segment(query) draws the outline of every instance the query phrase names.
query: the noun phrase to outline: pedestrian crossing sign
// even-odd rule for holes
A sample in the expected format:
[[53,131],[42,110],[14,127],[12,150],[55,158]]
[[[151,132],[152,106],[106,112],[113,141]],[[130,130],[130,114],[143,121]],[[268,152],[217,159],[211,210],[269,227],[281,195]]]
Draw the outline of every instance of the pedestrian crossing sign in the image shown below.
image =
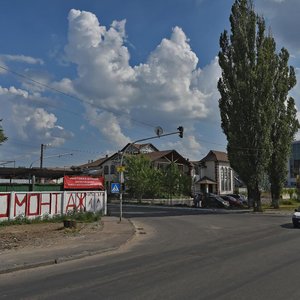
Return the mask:
[[120,183],[112,183],[111,186],[111,193],[120,193]]

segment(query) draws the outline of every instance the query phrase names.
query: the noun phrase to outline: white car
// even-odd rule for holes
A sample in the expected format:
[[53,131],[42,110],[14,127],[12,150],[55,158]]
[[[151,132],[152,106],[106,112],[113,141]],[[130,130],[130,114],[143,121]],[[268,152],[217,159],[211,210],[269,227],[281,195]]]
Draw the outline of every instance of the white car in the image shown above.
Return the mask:
[[296,208],[295,211],[293,214],[292,218],[293,226],[296,228],[300,226],[300,206],[297,210]]

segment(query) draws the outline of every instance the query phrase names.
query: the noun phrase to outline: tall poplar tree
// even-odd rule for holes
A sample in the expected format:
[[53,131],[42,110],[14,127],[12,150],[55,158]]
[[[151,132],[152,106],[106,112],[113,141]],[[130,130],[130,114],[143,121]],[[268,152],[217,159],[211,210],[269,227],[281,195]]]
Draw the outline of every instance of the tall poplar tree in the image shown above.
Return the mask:
[[272,204],[274,208],[279,208],[279,201],[281,192],[287,177],[287,161],[290,154],[291,145],[295,135],[299,128],[299,123],[297,119],[297,112],[294,99],[288,96],[288,92],[296,85],[296,78],[294,68],[288,65],[289,54],[287,50],[283,48],[278,56],[278,64],[276,74],[274,80],[274,88],[273,99],[275,107],[275,113],[276,117],[272,126],[271,136],[272,148],[272,155],[268,171],[271,186]]
[[222,71],[222,76],[219,80],[218,87],[221,96],[219,103],[221,118],[221,126],[228,140],[227,150],[231,166],[240,176],[247,186],[249,199],[254,202],[254,210],[261,211],[260,184],[269,164],[272,151],[271,130],[275,118],[273,100],[273,79],[275,75],[277,57],[275,52],[276,48],[273,37],[265,35],[265,23],[263,18],[255,15],[252,0],[236,0],[233,5],[230,17],[231,29],[231,36],[225,30],[220,38],[219,64]]

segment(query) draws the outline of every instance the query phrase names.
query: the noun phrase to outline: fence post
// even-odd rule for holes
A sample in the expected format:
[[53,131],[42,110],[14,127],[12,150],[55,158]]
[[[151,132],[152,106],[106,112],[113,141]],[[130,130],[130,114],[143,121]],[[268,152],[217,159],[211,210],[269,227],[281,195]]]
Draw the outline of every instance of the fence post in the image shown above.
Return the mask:
[[104,211],[104,215],[107,215],[107,192],[105,189],[104,193],[103,198]]
[[12,215],[14,206],[15,198],[15,192],[11,192],[10,195],[10,199],[9,203],[10,201],[9,214],[8,219],[9,221],[14,218]]
[[65,215],[64,214],[64,204],[66,197],[66,191],[63,191],[61,205],[61,216]]

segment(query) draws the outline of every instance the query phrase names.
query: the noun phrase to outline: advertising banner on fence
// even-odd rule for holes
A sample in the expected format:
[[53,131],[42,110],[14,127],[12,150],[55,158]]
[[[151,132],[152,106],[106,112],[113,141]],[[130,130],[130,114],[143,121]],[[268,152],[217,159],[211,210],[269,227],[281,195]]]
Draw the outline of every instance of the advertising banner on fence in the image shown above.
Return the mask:
[[103,177],[99,177],[95,178],[87,176],[75,176],[71,177],[67,176],[64,176],[64,188],[67,189],[90,189],[94,190],[99,189],[104,190],[104,179]]

